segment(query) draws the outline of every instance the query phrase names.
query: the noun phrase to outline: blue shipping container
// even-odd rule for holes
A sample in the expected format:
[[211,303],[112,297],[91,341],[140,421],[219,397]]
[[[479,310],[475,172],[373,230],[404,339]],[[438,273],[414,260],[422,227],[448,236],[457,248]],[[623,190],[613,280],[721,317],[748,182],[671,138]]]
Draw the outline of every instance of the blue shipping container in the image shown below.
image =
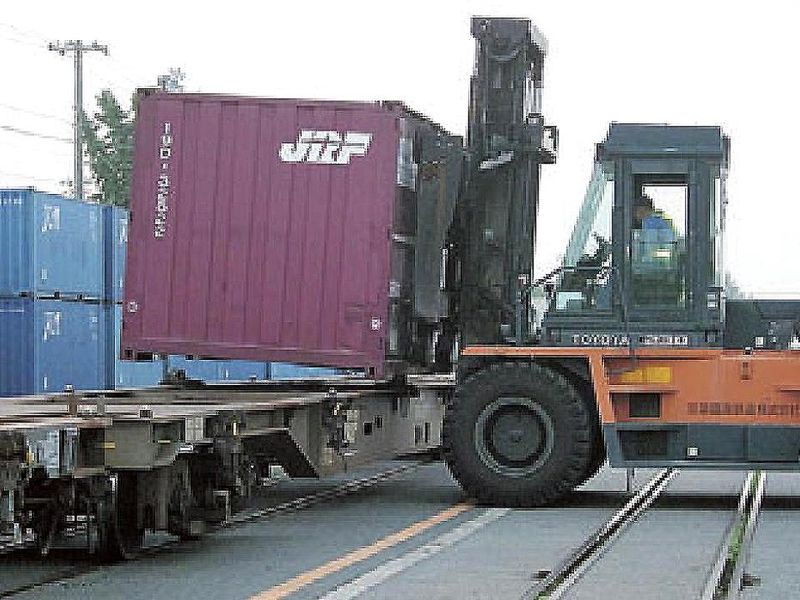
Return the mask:
[[77,389],[104,389],[106,382],[106,325],[103,307],[98,304],[24,298],[0,299],[0,396],[22,395],[61,392],[67,384]]
[[232,360],[228,361],[219,361],[219,368],[218,372],[220,381],[247,381],[253,378],[260,380],[264,380],[268,378],[268,363],[252,361]]
[[135,362],[120,360],[120,344],[122,320],[122,308],[119,304],[105,307],[109,336],[109,346],[107,350],[109,372],[107,381],[114,382],[108,386],[116,389],[149,387],[158,385],[162,378],[165,361],[160,360]]
[[128,225],[129,219],[127,210],[121,207],[113,206],[104,206],[104,223],[105,267],[105,280],[106,298],[113,302],[123,302],[123,293],[126,249],[128,236]]
[[104,296],[102,209],[100,205],[72,200],[56,195],[37,192],[31,189],[0,189],[0,296],[10,297],[22,295],[76,297],[100,299]]
[[341,370],[335,368],[299,365],[294,363],[274,362],[270,364],[270,379],[291,379],[322,378],[333,377],[341,374]]
[[170,370],[181,369],[185,371],[186,377],[210,382],[217,381],[246,381],[253,377],[259,380],[267,379],[267,363],[263,362],[232,360],[212,360],[188,359],[183,356],[170,356],[168,362]]

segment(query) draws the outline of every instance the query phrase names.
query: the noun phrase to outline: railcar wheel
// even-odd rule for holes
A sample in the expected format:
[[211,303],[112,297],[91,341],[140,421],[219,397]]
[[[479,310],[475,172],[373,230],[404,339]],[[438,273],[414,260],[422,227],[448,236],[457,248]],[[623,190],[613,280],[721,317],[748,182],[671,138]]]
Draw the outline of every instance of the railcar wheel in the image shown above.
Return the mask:
[[135,557],[141,549],[144,539],[144,530],[139,524],[138,514],[137,473],[120,472],[110,478],[108,491],[95,502],[95,513],[98,534],[97,547],[98,557],[103,561],[115,561]]
[[449,468],[466,492],[485,503],[515,506],[536,506],[550,503],[577,486],[590,468],[593,456],[592,430],[589,412],[576,390],[563,376],[541,365],[533,363],[499,363],[478,372],[459,385],[445,416],[443,435],[444,452]]
[[178,481],[172,491],[170,501],[167,508],[168,522],[168,532],[179,537],[182,541],[196,539],[198,535],[192,532],[191,523],[191,508],[192,500],[189,490],[184,486],[183,481]]

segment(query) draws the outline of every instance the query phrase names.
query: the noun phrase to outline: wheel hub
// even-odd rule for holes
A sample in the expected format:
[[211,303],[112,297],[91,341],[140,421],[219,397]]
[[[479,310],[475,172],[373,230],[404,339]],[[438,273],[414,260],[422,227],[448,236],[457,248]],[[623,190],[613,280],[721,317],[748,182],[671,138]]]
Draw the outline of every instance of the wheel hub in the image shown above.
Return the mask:
[[495,450],[495,454],[508,460],[515,462],[524,461],[536,452],[541,443],[542,436],[540,422],[533,413],[520,406],[514,406],[507,409],[498,411],[489,422],[490,428],[489,435],[492,446]]
[[476,447],[481,460],[494,471],[507,476],[518,477],[526,476],[538,469],[549,456],[553,442],[553,427],[551,419],[538,403],[529,398],[499,398],[485,407],[476,422],[475,437]]

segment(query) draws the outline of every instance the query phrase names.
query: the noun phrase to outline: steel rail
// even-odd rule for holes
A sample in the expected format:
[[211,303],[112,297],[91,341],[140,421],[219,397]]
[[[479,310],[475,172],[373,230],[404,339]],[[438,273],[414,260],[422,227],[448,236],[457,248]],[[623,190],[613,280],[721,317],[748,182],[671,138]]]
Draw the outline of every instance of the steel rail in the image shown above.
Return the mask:
[[740,495],[736,513],[731,521],[699,600],[732,600],[738,597],[745,564],[746,552],[750,545],[760,511],[765,488],[766,474],[762,471],[750,471],[744,483]]
[[520,600],[555,600],[561,597],[602,554],[610,544],[627,526],[635,521],[643,512],[649,508],[677,473],[676,469],[668,468],[660,471],[647,482],[630,500],[607,521],[596,530],[572,553],[557,567],[544,578],[526,590]]
[[[427,455],[417,460],[370,476],[347,481],[332,488],[287,501],[272,507],[238,512],[227,521],[206,531],[208,535],[230,528],[310,508],[320,503],[351,495],[397,476],[414,470],[432,461],[434,457]],[[0,590],[0,598],[7,598],[52,584],[68,581],[84,575],[114,566],[114,564],[94,564],[73,568],[69,567],[59,574],[43,578],[41,580],[6,590]],[[146,547],[137,552],[136,559],[155,555],[182,544],[182,540],[171,539],[164,542]],[[31,547],[29,542],[25,547]]]

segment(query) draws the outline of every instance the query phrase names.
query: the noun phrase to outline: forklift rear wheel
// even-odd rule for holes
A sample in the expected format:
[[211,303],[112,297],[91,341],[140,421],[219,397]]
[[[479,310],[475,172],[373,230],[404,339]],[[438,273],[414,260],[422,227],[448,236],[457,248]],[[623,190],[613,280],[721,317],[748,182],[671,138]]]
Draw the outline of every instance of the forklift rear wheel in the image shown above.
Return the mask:
[[443,435],[445,456],[452,473],[468,493],[484,503],[514,506],[535,506],[551,503],[580,483],[589,469],[593,455],[592,429],[589,412],[576,390],[563,376],[544,366],[534,363],[498,363],[473,375],[458,387],[453,401],[446,412]]

